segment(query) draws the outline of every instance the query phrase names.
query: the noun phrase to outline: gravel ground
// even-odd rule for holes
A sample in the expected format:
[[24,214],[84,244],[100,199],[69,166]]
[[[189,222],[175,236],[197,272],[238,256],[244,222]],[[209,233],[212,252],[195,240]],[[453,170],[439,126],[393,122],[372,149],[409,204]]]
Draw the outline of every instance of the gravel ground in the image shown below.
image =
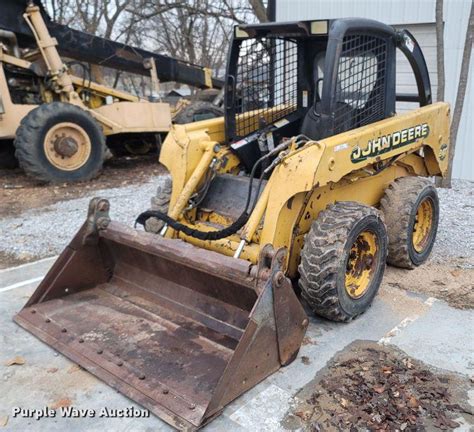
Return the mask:
[[86,218],[89,200],[96,196],[110,200],[111,206],[110,214],[112,219],[132,226],[139,213],[149,208],[150,198],[155,192],[160,176],[156,181],[125,187],[91,191],[88,195],[82,198],[64,201],[43,207],[26,211],[20,216],[12,218],[5,218],[0,221],[0,237],[2,241],[0,245],[0,251],[4,255],[24,261],[56,255],[62,251],[72,238]]
[[452,189],[438,189],[441,210],[439,226],[436,242],[432,254],[432,261],[444,263],[447,258],[455,258],[463,260],[472,267],[474,267],[474,182],[463,180],[454,180]]
[[[90,198],[97,196],[109,199],[111,203],[111,218],[131,226],[137,215],[149,207],[150,198],[154,193],[160,177],[153,181],[137,185],[93,191],[88,196],[26,211],[21,216],[0,219],[0,255],[9,256],[19,261],[28,261],[39,258],[55,255],[61,252],[85,219]],[[470,267],[474,267],[474,181],[454,181],[452,189],[440,189],[441,215],[437,241],[433,251],[432,262],[446,263],[446,259],[459,261]]]

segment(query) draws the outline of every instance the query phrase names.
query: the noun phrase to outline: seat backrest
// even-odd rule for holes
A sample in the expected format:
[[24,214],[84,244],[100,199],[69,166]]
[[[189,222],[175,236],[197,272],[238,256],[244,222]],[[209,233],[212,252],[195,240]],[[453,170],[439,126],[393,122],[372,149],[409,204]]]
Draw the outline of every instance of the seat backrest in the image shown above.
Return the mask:
[[312,76],[313,80],[313,90],[314,98],[313,102],[308,109],[301,125],[301,133],[311,139],[321,139],[321,125],[319,113],[320,111],[320,89],[322,81],[320,81],[324,75],[324,67],[326,51],[316,53],[313,62]]

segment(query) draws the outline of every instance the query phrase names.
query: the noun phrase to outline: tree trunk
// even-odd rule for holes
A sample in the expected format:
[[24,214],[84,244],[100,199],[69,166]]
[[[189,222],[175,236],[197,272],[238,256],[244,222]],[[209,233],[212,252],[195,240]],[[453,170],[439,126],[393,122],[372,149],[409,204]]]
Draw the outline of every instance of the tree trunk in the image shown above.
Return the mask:
[[443,10],[443,0],[436,0],[436,29],[437,51],[437,80],[438,84],[437,91],[437,101],[443,101],[445,92],[445,82],[444,47],[444,33]]
[[251,7],[253,12],[258,20],[263,23],[264,22],[268,22],[267,11],[263,3],[263,0],[249,0],[249,3]]
[[456,99],[450,131],[450,143],[448,169],[446,176],[442,181],[442,187],[450,188],[451,186],[453,162],[455,151],[457,135],[462,114],[470,66],[470,61],[472,49],[474,26],[474,3],[472,3],[466,35],[464,48],[459,81]]
[[[444,23],[443,14],[444,0],[436,0],[435,14],[436,18],[436,37],[437,45],[436,43],[437,63],[437,85],[438,83],[436,101],[443,101],[445,96],[445,86],[444,41]],[[442,181],[442,177],[437,176],[435,180],[436,186],[441,186]]]

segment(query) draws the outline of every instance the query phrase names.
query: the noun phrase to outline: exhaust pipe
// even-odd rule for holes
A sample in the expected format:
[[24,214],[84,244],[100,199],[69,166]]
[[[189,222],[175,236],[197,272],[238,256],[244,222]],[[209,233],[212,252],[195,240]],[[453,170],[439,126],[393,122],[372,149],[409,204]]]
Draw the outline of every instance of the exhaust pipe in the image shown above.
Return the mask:
[[0,30],[0,39],[4,39],[8,41],[8,47],[10,51],[15,57],[20,58],[20,51],[16,35],[13,32],[1,29]]

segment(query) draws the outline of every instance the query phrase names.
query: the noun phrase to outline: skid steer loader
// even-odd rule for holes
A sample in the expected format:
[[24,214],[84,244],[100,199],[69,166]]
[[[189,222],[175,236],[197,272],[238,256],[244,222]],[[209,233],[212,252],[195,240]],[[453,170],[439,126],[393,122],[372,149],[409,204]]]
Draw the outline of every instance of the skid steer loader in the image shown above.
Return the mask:
[[[369,308],[380,286],[386,262],[409,269],[423,263],[430,253],[437,231],[439,205],[436,190],[427,178],[446,172],[449,137],[449,106],[445,103],[432,103],[429,77],[421,49],[411,34],[367,19],[340,19],[236,26],[228,63],[224,118],[174,126],[163,145],[160,161],[171,174],[161,185],[151,208],[137,217],[148,233],[109,220],[109,201],[98,198],[91,201],[86,222],[15,319],[21,326],[169,423],[182,430],[196,430],[220,413],[226,404],[296,357],[309,320],[298,297],[314,312],[332,320],[350,321]],[[418,90],[416,95],[396,95],[396,49],[402,50],[412,67]],[[404,114],[396,114],[396,99],[420,105]]]

